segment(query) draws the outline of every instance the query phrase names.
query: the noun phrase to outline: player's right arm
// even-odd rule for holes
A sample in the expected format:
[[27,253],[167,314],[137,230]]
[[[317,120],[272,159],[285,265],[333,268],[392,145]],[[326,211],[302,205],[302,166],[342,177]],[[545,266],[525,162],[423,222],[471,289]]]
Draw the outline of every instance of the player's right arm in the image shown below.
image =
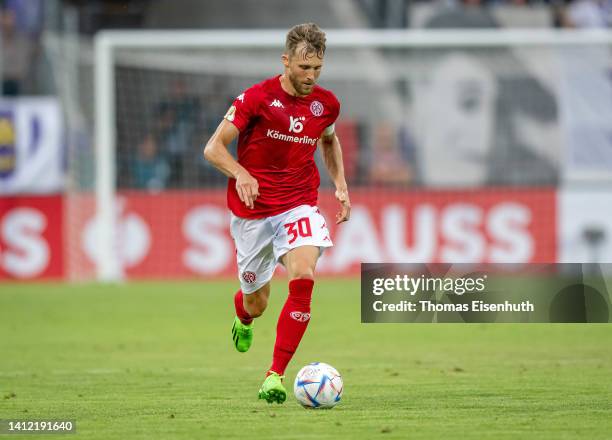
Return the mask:
[[207,143],[204,149],[204,157],[214,166],[227,176],[236,180],[236,189],[240,199],[248,208],[253,209],[255,201],[259,194],[258,189],[258,183],[243,166],[240,165],[229,152],[228,147],[231,143],[239,134],[238,128],[232,123],[224,119],[219,125],[214,133]]

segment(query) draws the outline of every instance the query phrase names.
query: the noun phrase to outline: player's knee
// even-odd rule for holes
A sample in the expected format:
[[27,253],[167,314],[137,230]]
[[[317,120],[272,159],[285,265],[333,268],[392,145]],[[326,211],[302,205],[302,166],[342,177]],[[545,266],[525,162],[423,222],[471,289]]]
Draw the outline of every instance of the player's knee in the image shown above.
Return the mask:
[[291,279],[301,279],[314,280],[314,268],[312,263],[306,259],[296,259],[287,265],[287,270]]
[[307,279],[314,280],[314,269],[309,265],[304,264],[306,265],[298,265],[294,268],[293,273],[292,279]]

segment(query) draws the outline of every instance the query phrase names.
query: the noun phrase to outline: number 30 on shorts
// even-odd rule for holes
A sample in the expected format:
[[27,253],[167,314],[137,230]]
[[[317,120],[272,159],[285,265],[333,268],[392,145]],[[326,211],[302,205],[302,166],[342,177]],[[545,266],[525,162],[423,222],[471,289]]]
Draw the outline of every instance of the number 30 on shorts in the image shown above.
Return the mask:
[[285,227],[289,236],[288,244],[292,244],[298,237],[312,237],[312,232],[310,222],[308,216],[300,219],[295,222],[284,224],[284,228]]

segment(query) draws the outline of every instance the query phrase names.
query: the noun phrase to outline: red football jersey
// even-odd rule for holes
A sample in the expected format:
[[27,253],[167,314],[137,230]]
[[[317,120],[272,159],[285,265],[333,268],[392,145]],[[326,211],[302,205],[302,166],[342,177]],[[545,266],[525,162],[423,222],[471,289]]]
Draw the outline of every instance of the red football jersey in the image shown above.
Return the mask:
[[227,196],[229,209],[237,216],[244,218],[260,218],[276,215],[300,205],[316,205],[320,178],[314,159],[317,142],[324,130],[335,122],[339,114],[340,105],[333,93],[319,86],[315,86],[311,95],[296,97],[289,94],[282,89],[279,75],[252,86],[236,98],[224,118],[233,123],[240,131],[238,142],[238,162],[259,182],[259,196],[251,210],[241,201],[235,188],[236,180],[229,178]]

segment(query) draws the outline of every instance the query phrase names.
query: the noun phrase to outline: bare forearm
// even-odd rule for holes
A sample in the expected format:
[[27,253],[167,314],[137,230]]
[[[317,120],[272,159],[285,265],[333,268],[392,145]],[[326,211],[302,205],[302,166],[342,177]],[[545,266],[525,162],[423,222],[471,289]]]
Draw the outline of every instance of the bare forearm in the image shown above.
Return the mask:
[[342,151],[338,138],[334,135],[331,139],[324,139],[321,141],[324,161],[330,176],[336,188],[346,188],[347,185],[345,180]]
[[222,173],[231,178],[236,178],[244,169],[234,158],[220,140],[211,139],[204,149],[204,158],[208,161],[216,168],[222,172]]

